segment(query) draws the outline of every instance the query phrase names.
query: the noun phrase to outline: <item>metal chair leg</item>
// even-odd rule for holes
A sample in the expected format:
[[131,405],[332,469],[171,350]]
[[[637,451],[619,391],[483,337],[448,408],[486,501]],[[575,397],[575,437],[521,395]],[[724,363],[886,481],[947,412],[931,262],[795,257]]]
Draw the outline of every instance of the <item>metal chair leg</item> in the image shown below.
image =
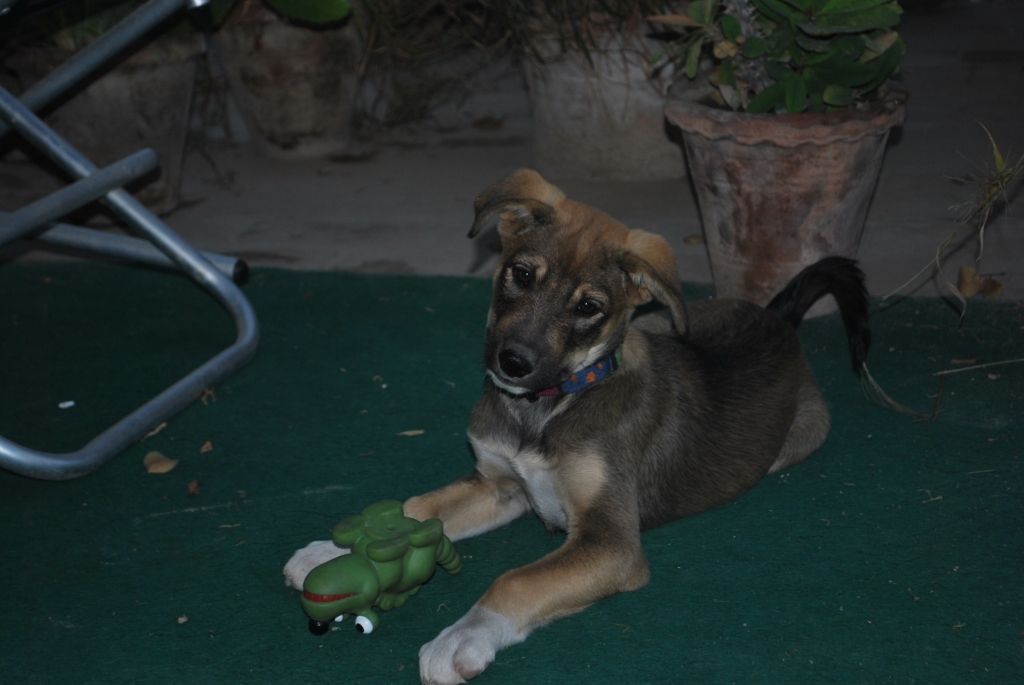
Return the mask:
[[[234,320],[237,336],[233,344],[89,442],[78,451],[62,454],[35,451],[0,437],[0,467],[30,477],[49,480],[67,480],[88,474],[140,439],[152,428],[190,404],[205,389],[231,375],[253,357],[259,343],[259,326],[251,305],[232,281],[123,189],[106,192],[100,201],[157,247],[166,259],[178,267],[214,297]],[[14,130],[75,178],[88,179],[100,170],[52,131],[22,103],[0,87],[0,117],[6,124],[0,131]],[[56,205],[34,215],[30,221],[22,215],[21,229],[9,233],[20,235],[52,220],[54,213],[73,209],[82,197],[64,198]],[[177,9],[185,5],[186,0],[153,0],[143,8]],[[0,224],[9,221],[16,213],[0,218]],[[107,60],[93,60],[97,68]]]
[[109,192],[156,170],[160,166],[153,150],[144,149],[103,169],[99,170],[12,213],[0,216],[0,245],[7,243],[47,224],[100,198]]

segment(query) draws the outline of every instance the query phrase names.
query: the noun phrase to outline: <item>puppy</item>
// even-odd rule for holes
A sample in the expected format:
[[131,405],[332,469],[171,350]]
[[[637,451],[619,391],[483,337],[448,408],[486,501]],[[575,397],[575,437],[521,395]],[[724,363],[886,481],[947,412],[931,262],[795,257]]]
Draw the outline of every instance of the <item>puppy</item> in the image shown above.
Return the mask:
[[[405,514],[420,520],[438,517],[453,542],[497,528],[533,509],[549,528],[566,532],[565,544],[544,558],[500,576],[467,614],[420,649],[420,673],[423,683],[461,683],[483,672],[500,649],[522,641],[536,628],[581,610],[605,596],[644,587],[650,575],[640,538],[641,531],[725,503],[745,492],[766,475],[802,461],[824,443],[830,424],[828,409],[801,351],[795,329],[809,306],[827,292],[836,297],[846,326],[855,370],[859,373],[870,342],[863,276],[851,260],[831,257],[803,271],[765,308],[734,299],[683,303],[674,254],[660,236],[626,228],[598,210],[573,202],[535,172],[522,169],[478,197],[471,238],[496,219],[502,246],[487,322],[485,352],[489,384],[471,415],[468,436],[476,457],[476,470],[460,480],[404,503]],[[326,555],[342,553],[326,541],[300,550],[285,569],[289,584],[300,588],[306,572]],[[656,299],[664,310],[634,318],[635,309]]]

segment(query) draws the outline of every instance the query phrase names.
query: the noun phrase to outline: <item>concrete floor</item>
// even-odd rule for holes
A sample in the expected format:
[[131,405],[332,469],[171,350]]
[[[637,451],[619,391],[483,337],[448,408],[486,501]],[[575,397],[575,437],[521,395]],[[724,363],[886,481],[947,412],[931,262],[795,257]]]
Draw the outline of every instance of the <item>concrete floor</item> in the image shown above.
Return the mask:
[[[477,194],[518,167],[531,166],[529,111],[522,79],[505,74],[485,93],[462,104],[464,119],[485,115],[505,119],[503,130],[489,135],[467,129],[463,135],[431,131],[429,127],[379,146],[378,154],[368,161],[340,163],[317,160],[283,162],[259,157],[249,145],[205,145],[206,156],[193,151],[187,158],[182,194],[186,203],[165,220],[197,248],[241,256],[255,266],[393,273],[488,275],[495,256],[485,242],[475,243],[465,237],[472,219],[472,201]],[[887,294],[925,266],[956,224],[952,206],[970,197],[972,189],[950,179],[980,174],[993,163],[983,123],[1012,162],[1024,153],[1024,2],[1017,0],[972,3],[956,0],[928,10],[908,10],[900,27],[908,47],[901,75],[911,94],[905,125],[890,145],[859,253],[872,294]],[[698,209],[687,179],[632,183],[570,181],[557,183],[572,198],[596,206],[629,225],[663,234],[675,249],[683,279],[708,282],[712,279],[704,246],[683,240],[701,232]],[[1024,299],[1024,206],[1017,205],[989,221],[980,272],[996,276],[1004,285],[1003,298]],[[19,179],[16,189],[6,180],[0,188],[0,204],[25,195],[25,165],[0,164],[0,179]],[[977,244],[970,229],[961,229],[960,251],[948,258],[948,274],[976,258]],[[915,292],[921,296],[940,293],[934,280],[924,280]]]

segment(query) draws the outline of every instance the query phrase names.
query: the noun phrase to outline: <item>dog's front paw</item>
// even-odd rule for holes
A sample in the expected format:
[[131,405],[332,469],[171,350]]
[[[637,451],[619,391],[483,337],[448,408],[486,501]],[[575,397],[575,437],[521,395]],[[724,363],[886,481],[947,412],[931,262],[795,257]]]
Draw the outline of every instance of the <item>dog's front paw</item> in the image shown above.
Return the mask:
[[285,578],[285,584],[298,590],[302,590],[305,579],[309,572],[315,567],[332,559],[349,553],[350,549],[337,547],[332,540],[316,541],[297,551],[286,564],[283,571]]
[[498,650],[526,639],[524,634],[520,635],[511,619],[481,606],[475,606],[458,621],[444,630],[432,641],[424,645],[420,651],[420,674],[423,685],[448,685],[463,683],[479,674],[493,661]]
[[403,502],[403,514],[408,517],[421,521],[425,521],[428,519],[438,517],[435,511],[429,506],[427,498],[420,496],[415,496]]

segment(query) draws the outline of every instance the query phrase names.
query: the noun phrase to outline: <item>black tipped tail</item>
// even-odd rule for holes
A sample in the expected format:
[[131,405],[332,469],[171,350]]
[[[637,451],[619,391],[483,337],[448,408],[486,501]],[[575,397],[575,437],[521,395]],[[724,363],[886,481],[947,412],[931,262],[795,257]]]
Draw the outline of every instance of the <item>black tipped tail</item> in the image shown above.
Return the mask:
[[867,293],[864,283],[864,275],[854,260],[842,257],[827,257],[804,269],[791,280],[784,289],[773,298],[766,308],[774,312],[794,326],[798,326],[809,308],[818,300],[827,294],[831,294],[836,300],[846,329],[854,371],[861,376],[871,340],[869,322]]

